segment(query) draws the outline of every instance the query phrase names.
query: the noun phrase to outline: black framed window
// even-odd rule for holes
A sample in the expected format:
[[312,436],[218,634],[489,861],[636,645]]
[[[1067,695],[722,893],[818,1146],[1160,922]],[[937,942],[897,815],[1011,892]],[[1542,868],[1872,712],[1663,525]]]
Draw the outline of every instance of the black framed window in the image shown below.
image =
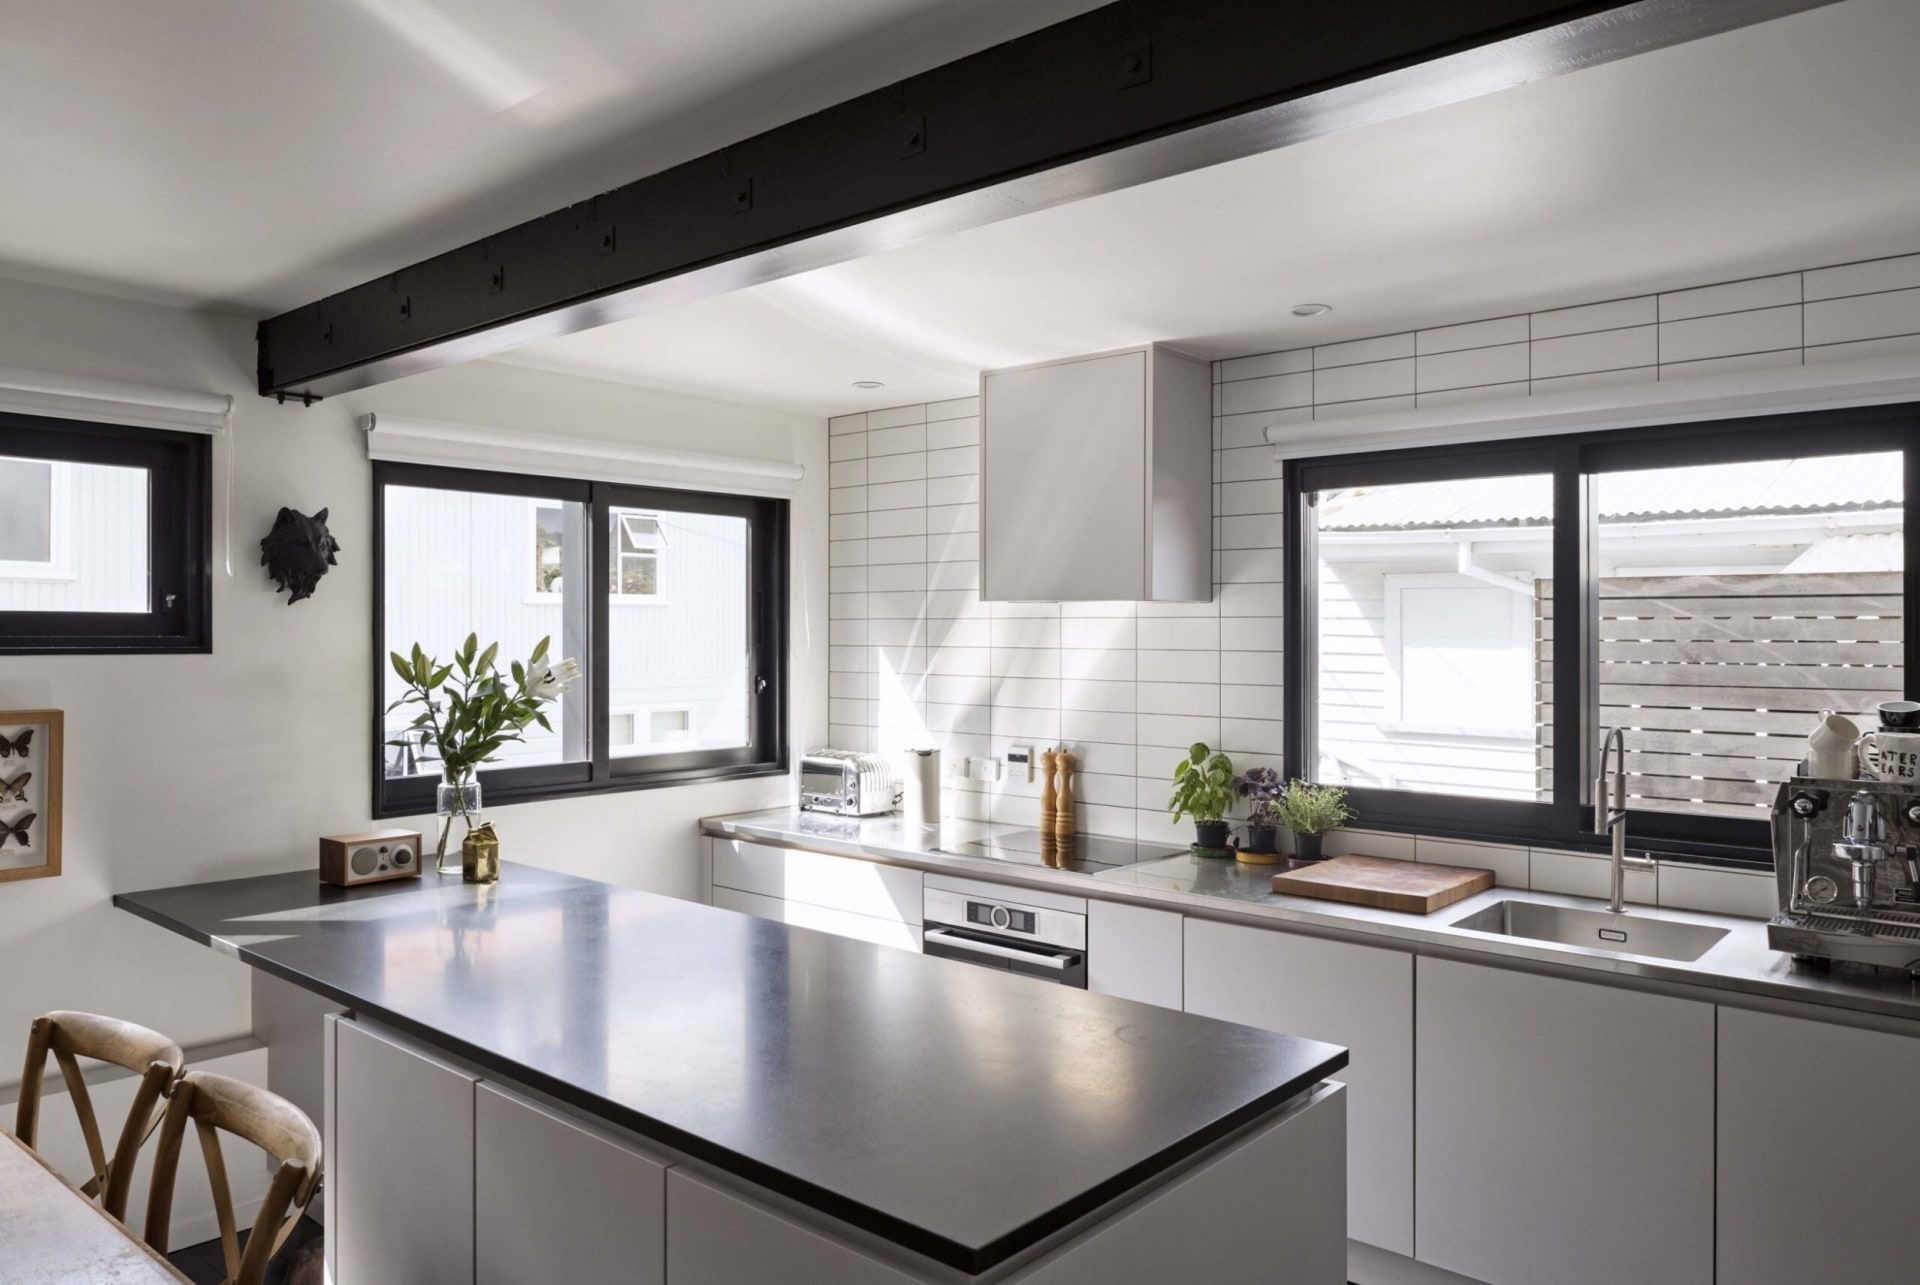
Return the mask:
[[1917,636],[1904,626],[1920,558],[1903,509],[1920,473],[1920,409],[1901,405],[1290,461],[1287,470],[1287,759],[1290,775],[1346,785],[1369,827],[1592,849],[1592,772],[1605,728],[1626,729],[1630,839],[1635,845],[1710,861],[1770,863],[1767,810],[1821,711],[1840,711],[1871,727],[1877,702],[1913,697]]
[[0,653],[134,653],[205,652],[211,648],[210,440],[206,435],[0,413]]
[[548,637],[552,657],[576,659],[585,675],[548,710],[551,731],[535,727],[479,774],[488,805],[786,771],[787,502],[780,500],[382,462],[374,466],[374,658],[379,675],[374,714],[374,813],[382,818],[431,812],[440,765],[423,745],[393,746],[408,720],[386,711],[402,690],[385,658],[415,646],[446,658],[470,632],[499,643],[502,668]]

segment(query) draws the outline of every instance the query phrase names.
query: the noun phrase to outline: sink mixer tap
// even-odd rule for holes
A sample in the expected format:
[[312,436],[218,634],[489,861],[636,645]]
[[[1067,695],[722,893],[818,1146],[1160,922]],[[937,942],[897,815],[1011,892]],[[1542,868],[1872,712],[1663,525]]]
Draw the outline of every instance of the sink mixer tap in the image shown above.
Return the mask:
[[[1610,887],[1610,911],[1616,914],[1623,913],[1626,869],[1657,870],[1657,862],[1647,857],[1629,858],[1625,856],[1626,798],[1626,772],[1624,730],[1616,726],[1605,733],[1599,757],[1599,771],[1593,786],[1594,834],[1611,834]],[[1613,754],[1614,772],[1609,773],[1609,753]]]
[[1886,824],[1871,793],[1861,790],[1855,792],[1848,801],[1841,839],[1833,844],[1834,855],[1850,864],[1855,904],[1863,910],[1873,903],[1878,865],[1888,854]]

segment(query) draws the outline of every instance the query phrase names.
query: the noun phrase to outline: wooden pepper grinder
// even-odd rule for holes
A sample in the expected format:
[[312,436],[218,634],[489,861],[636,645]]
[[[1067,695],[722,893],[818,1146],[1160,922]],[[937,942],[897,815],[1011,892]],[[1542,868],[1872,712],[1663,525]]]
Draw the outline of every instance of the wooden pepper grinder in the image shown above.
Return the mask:
[[1075,802],[1072,790],[1072,775],[1074,767],[1074,755],[1065,751],[1059,751],[1055,757],[1059,771],[1058,787],[1053,812],[1053,835],[1061,844],[1072,843],[1076,833],[1075,814]]
[[1042,789],[1040,796],[1040,821],[1039,828],[1043,836],[1051,837],[1055,828],[1056,788],[1056,755],[1051,749],[1041,752]]

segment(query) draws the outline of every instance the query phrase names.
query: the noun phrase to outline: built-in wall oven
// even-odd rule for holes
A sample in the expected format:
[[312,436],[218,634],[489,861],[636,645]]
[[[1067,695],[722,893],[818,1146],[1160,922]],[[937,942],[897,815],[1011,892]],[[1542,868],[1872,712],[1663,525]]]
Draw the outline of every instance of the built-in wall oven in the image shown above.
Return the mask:
[[1086,916],[1078,913],[928,886],[923,893],[924,953],[1085,989],[1087,985]]

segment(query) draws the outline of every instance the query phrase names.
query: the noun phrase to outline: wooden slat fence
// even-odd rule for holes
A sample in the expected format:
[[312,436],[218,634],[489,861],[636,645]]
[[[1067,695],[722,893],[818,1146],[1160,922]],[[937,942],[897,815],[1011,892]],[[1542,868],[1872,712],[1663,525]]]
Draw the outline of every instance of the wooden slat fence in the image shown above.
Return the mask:
[[[1874,705],[1903,695],[1901,577],[1894,572],[1602,578],[1599,591],[1599,724],[1627,727],[1629,791],[1640,807],[1750,818],[1764,814],[1776,785],[1802,757],[1805,737],[1819,711],[1837,710],[1870,727]],[[1540,581],[1536,597],[1538,698],[1545,713],[1553,694],[1551,582]],[[1539,767],[1542,792],[1551,787],[1551,720],[1543,717]]]

